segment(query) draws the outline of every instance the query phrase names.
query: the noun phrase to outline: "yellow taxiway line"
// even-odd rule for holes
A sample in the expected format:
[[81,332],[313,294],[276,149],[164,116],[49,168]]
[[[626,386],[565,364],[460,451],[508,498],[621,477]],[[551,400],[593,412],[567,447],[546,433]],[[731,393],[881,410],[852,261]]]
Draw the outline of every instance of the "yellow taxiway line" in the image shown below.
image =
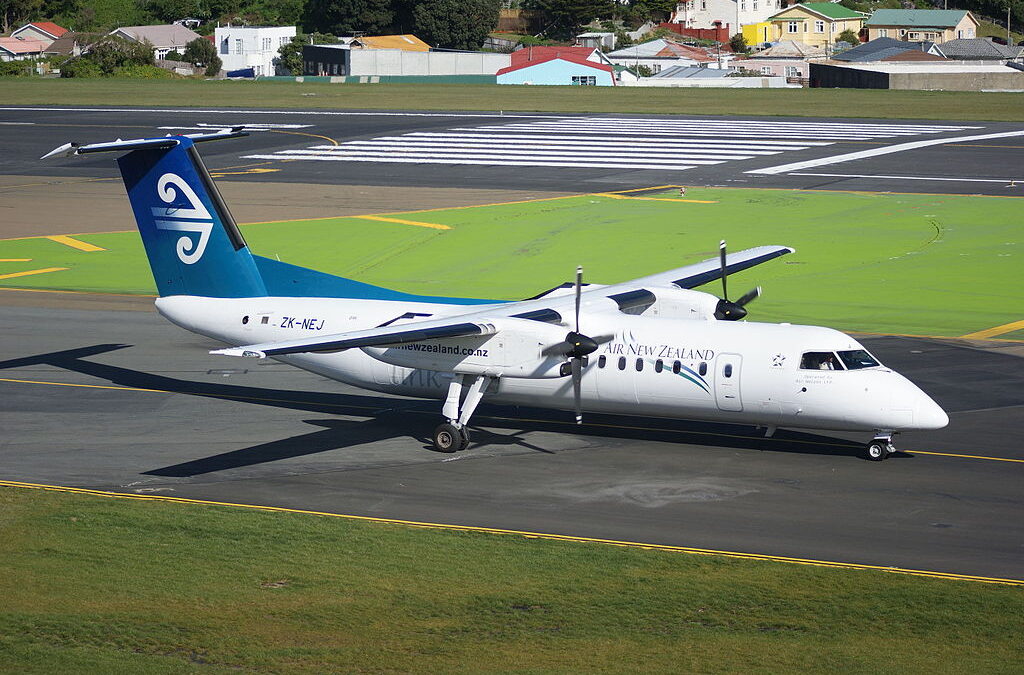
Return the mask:
[[4,274],[0,275],[0,280],[5,279],[27,276],[48,273],[58,271],[64,271],[70,268],[56,267],[52,267],[50,268],[45,268],[20,272]]
[[66,235],[53,235],[44,237],[47,239],[86,252],[90,252],[105,251],[106,249],[84,242]]
[[408,225],[435,229],[440,230],[448,230],[453,229],[447,225],[402,219],[370,215],[351,216],[351,217],[364,220],[375,221]]
[[176,497],[164,495],[124,493],[73,487],[0,480],[0,487],[47,490],[99,497],[149,501],[158,501],[192,505],[201,505],[252,509],[262,511],[320,516],[365,522],[400,525],[419,528],[518,536],[523,538],[604,545],[667,552],[692,554],[852,570],[876,571],[941,579],[1019,586],[1024,585],[1024,580],[1018,579],[959,574],[916,569],[801,558],[702,548],[656,544],[528,531],[365,516],[279,507]]
[[0,259],[0,262],[29,262],[33,260],[29,258],[7,258],[5,259]]
[[[113,385],[102,385],[30,380],[11,378],[0,378],[0,382],[53,386],[155,393],[174,395],[178,394],[245,401],[276,403],[311,403],[311,401],[255,396],[239,396],[200,391],[182,392],[164,389],[142,388]],[[644,432],[674,433],[684,435],[699,435],[752,440],[752,436],[715,432],[595,423],[586,423],[584,427],[617,429]],[[1006,458],[966,454],[911,450],[906,450],[907,454],[915,454],[1024,464],[1024,459]],[[479,415],[479,419],[561,425],[566,423],[552,420],[486,415]],[[344,409],[383,410],[385,406],[366,406],[343,404],[316,403],[324,407],[335,407]],[[782,442],[796,444],[847,446],[837,443],[828,444],[818,441],[795,439],[773,439]]]
[[633,196],[628,194],[606,193],[593,193],[593,196],[597,196],[615,199],[624,199],[638,201],[678,202],[683,203],[710,204],[714,204],[718,203],[717,201],[673,198],[663,197],[665,198],[653,197]]
[[1024,330],[1024,320],[1021,320],[990,328],[961,336],[960,337],[964,339],[984,339],[1020,330]]

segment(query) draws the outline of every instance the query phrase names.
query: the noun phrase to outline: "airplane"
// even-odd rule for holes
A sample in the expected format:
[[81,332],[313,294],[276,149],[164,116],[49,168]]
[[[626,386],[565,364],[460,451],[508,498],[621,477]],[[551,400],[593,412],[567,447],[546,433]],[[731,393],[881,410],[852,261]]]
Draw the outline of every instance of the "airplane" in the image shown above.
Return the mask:
[[[173,324],[229,345],[210,354],[276,360],[366,390],[442,401],[442,418],[432,437],[435,450],[454,453],[469,446],[469,423],[480,401],[573,411],[579,424],[584,411],[754,425],[770,437],[778,427],[871,432],[864,455],[882,461],[895,451],[892,436],[902,431],[940,429],[949,423],[945,411],[911,381],[881,363],[854,338],[828,327],[745,321],[747,304],[761,294],[758,287],[732,302],[727,295],[727,276],[794,252],[787,246],[761,246],[729,254],[723,241],[717,258],[611,285],[585,284],[579,267],[574,281],[521,301],[424,296],[401,292],[253,255],[196,148],[197,144],[248,135],[241,126],[215,132],[88,144],[65,143],[42,158],[121,152],[117,161],[159,293],[155,309]],[[720,278],[723,297],[693,289]]]

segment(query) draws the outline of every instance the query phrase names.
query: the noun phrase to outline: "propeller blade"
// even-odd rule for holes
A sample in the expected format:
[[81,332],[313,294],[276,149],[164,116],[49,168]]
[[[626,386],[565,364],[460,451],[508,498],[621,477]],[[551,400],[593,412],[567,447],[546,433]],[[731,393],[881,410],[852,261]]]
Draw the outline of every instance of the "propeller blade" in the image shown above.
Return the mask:
[[743,307],[751,301],[757,298],[762,294],[762,290],[760,286],[757,286],[746,293],[737,300],[735,304]]
[[571,371],[574,401],[574,409],[576,424],[582,424],[581,384],[582,370],[582,358],[573,358],[571,361]]
[[726,264],[727,249],[725,240],[721,240],[720,245],[720,261],[721,277],[723,289],[723,297],[728,303],[727,282],[727,262]]
[[575,325],[574,329],[576,333],[579,333],[580,325],[580,314],[581,300],[582,284],[583,270],[582,266],[578,266],[576,270],[575,291]]

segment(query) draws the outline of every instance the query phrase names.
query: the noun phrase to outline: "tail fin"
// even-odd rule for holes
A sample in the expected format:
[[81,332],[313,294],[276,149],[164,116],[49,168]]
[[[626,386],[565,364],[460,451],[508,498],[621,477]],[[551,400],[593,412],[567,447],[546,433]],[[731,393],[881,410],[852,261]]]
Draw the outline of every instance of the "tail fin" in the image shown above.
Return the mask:
[[117,160],[160,296],[187,295],[214,297],[256,297],[268,294],[255,262],[236,224],[195,147],[196,142],[247,135],[237,130],[190,137],[181,136],[76,146],[68,144],[46,156],[112,151],[131,151]]

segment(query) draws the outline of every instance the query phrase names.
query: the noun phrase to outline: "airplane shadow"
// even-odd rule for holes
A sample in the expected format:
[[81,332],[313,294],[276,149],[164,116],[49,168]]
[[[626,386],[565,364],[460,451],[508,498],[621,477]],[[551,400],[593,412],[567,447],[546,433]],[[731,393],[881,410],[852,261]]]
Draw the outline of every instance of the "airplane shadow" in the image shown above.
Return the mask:
[[[145,472],[149,475],[172,477],[196,476],[402,438],[410,438],[432,452],[431,431],[440,419],[437,401],[275,389],[181,379],[91,361],[87,358],[128,348],[128,344],[99,344],[85,347],[2,361],[0,370],[44,364],[91,376],[117,385],[315,413],[358,417],[362,420],[321,419],[305,420],[315,431]],[[770,439],[751,426],[593,414],[588,414],[583,426],[573,424],[562,411],[482,404],[474,418],[470,449],[491,446],[513,446],[536,452],[556,454],[541,443],[525,441],[523,434],[540,430],[608,440],[648,440],[722,448],[805,454],[860,457],[864,448],[861,444],[830,436],[781,429]],[[911,457],[902,452],[891,457]]]

